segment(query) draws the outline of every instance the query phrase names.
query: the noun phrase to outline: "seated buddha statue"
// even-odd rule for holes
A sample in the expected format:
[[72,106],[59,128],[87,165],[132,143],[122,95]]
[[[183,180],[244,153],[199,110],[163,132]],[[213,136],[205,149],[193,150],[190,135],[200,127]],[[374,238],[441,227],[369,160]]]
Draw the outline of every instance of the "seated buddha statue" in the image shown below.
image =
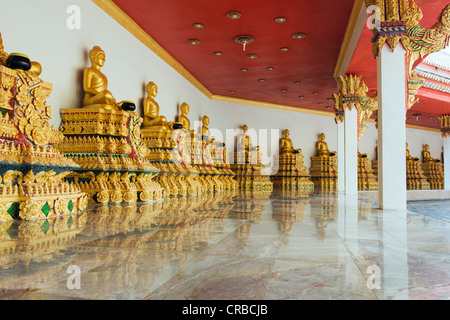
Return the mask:
[[289,137],[290,133],[288,129],[285,129],[283,132],[284,136],[280,141],[280,154],[288,154],[301,153],[301,149],[294,149],[292,141]]
[[8,54],[4,51],[4,48],[1,33],[0,34],[0,65],[5,65],[8,58]]
[[238,136],[238,150],[245,150],[246,153],[248,153],[253,146],[252,144],[251,137],[247,134],[248,128],[248,127],[245,123],[242,128],[243,132],[243,133]]
[[83,85],[84,92],[83,107],[100,107],[106,109],[112,109],[120,107],[121,103],[117,104],[115,99],[111,92],[107,90],[108,85],[108,81],[105,75],[99,69],[104,66],[105,60],[105,52],[100,47],[96,46],[89,51],[89,58],[92,66],[84,70]]
[[[190,110],[190,109],[189,105],[185,102],[183,102],[180,107],[181,115],[180,115],[177,117],[178,123],[181,123],[183,127],[183,131],[184,130],[190,131],[190,121],[187,116]],[[172,121],[168,123],[168,125],[171,129],[175,123],[175,122]]]
[[210,137],[210,132],[208,127],[209,123],[209,119],[206,115],[202,117],[202,140],[205,141],[209,141]]
[[325,141],[325,135],[326,134],[322,133],[320,135],[320,140],[321,141],[317,142],[317,149],[320,157],[321,156],[332,156],[336,155],[336,153],[335,151],[331,152],[329,151],[327,143]]
[[430,145],[426,144],[424,145],[424,149],[422,153],[423,157],[423,162],[440,162],[440,160],[438,159],[432,158],[429,150],[429,146]]
[[157,85],[153,82],[149,82],[145,88],[147,92],[147,98],[144,99],[143,104],[144,119],[143,123],[143,127],[158,126],[167,126],[167,119],[163,116],[159,116],[159,110],[160,112],[159,104],[154,100],[158,92],[157,89]]
[[410,154],[410,152],[408,148],[408,143],[406,143],[406,159],[409,160],[413,160],[413,158]]

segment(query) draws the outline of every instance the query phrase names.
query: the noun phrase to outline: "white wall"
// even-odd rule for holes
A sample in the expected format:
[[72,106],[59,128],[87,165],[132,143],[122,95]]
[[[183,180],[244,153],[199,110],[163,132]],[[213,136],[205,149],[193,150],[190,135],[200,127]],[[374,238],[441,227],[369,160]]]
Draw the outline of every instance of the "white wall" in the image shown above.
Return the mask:
[[[429,131],[410,128],[406,128],[406,139],[411,156],[417,157],[423,162],[422,154],[423,148],[426,143],[430,146],[431,157],[439,159],[443,161],[442,157],[443,147],[443,139],[440,132]],[[359,151],[362,153],[366,153],[371,160],[377,159],[376,151],[377,142],[378,144],[377,130],[374,123],[368,123],[368,127],[359,143]]]
[[[302,149],[306,167],[310,166],[310,156],[315,155],[315,147],[319,133],[324,132],[330,150],[337,150],[337,131],[333,116],[329,117],[236,104],[210,100],[115,21],[89,0],[38,0],[3,1],[0,13],[0,28],[6,53],[18,52],[27,54],[32,60],[39,61],[44,69],[41,75],[43,80],[53,84],[53,92],[47,102],[52,108],[52,124],[57,128],[60,123],[59,110],[65,108],[77,108],[81,106],[83,69],[89,66],[88,52],[94,45],[99,45],[106,52],[106,64],[101,70],[109,79],[109,89],[118,101],[125,100],[134,100],[140,109],[142,100],[145,96],[144,85],[153,80],[158,86],[158,94],[156,100],[160,106],[162,115],[166,116],[168,120],[174,120],[181,103],[186,102],[190,105],[190,118],[192,128],[199,130],[201,117],[206,114],[210,119],[210,129],[218,141],[221,135],[214,129],[221,131],[225,142],[227,129],[239,129],[243,123],[248,124],[250,133],[264,134],[264,130],[276,130],[281,136],[281,131],[286,128],[290,130],[294,146]],[[435,158],[442,150],[442,140],[439,133],[408,129],[407,138],[412,156],[421,156],[422,145],[428,142],[432,154]],[[376,131],[374,124],[370,124],[358,146],[361,153],[367,153],[371,159],[375,159]],[[75,3],[81,10],[81,30],[69,30],[66,25],[68,17],[67,8]],[[257,134],[253,140],[267,156],[278,152],[278,143],[269,144],[266,151],[264,141],[270,142],[270,136],[261,140]]]

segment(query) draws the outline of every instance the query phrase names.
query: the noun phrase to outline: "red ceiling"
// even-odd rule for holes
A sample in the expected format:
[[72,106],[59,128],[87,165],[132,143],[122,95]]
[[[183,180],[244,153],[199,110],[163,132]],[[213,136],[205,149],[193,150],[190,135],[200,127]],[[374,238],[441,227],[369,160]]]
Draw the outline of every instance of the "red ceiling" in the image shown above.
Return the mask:
[[[419,103],[415,104],[408,112],[406,122],[408,124],[428,127],[440,129],[440,123],[437,116],[446,113],[450,113],[450,103],[449,94],[441,93],[427,89],[421,88],[418,92]],[[377,88],[377,64],[372,54],[371,45],[372,31],[367,28],[364,28],[351,62],[347,70],[347,73],[363,75],[363,80],[369,88],[370,92],[375,92]],[[430,27],[435,24],[441,12],[448,3],[448,0],[415,0],[416,4],[422,9],[423,17],[419,23],[424,27]],[[438,99],[433,99],[432,95],[439,95]],[[420,113],[419,117],[415,116]]]
[[[333,75],[350,15],[353,7],[354,0],[322,0],[318,1],[300,0],[279,0],[275,1],[259,0],[229,0],[225,1],[197,0],[184,1],[176,0],[112,0],[174,58],[180,63],[213,94],[325,111],[332,111],[331,94],[337,90],[337,84]],[[376,62],[371,53],[371,30],[364,28],[357,47],[347,72],[361,75],[371,91],[375,92],[377,87]],[[420,103],[408,111],[407,123],[429,127],[440,128],[436,115],[450,112],[450,101],[436,101],[428,96],[421,96],[422,88],[419,92]],[[439,14],[449,0],[415,0],[422,9],[424,16],[420,23],[423,27],[429,27],[435,23]],[[251,35],[255,41],[247,45],[246,52],[234,39],[240,35]],[[242,15],[240,19],[232,20],[225,15],[230,11],[239,11]],[[293,39],[291,35],[298,32],[306,33],[306,37],[302,39]],[[197,45],[189,45],[187,39],[196,39],[201,42]],[[273,20],[277,17],[285,17],[287,22],[277,23]],[[247,59],[246,54],[254,53],[258,55],[258,59]],[[193,23],[200,23],[205,26],[201,29],[194,29]],[[284,52],[279,50],[283,47],[288,47],[290,51]],[[222,52],[221,57],[211,54],[218,51]],[[274,71],[268,71],[266,67],[274,67]],[[423,114],[417,119],[413,114]],[[248,68],[247,72],[239,71],[243,68]],[[258,79],[267,79],[260,83]],[[300,84],[293,83],[301,80]]]
[[[353,0],[325,0],[317,1],[283,0],[272,1],[256,0],[229,0],[225,1],[199,0],[182,1],[178,0],[113,0],[116,4],[213,94],[306,108],[311,108],[327,111],[326,107],[333,104],[328,100],[337,87],[333,74],[353,5]],[[246,52],[234,39],[240,35],[251,35],[255,41],[247,45]],[[241,18],[234,20],[227,17],[228,11],[237,11],[242,14]],[[302,39],[293,39],[292,34],[299,32],[305,33],[306,37]],[[195,46],[187,44],[187,39],[197,39],[201,43]],[[281,16],[287,19],[285,23],[276,23],[274,19]],[[194,23],[204,23],[204,29],[193,29]],[[245,57],[251,53],[257,54],[259,58],[251,60]],[[289,47],[288,53],[279,50],[283,47]],[[217,51],[223,52],[222,56],[212,55]],[[274,67],[274,71],[268,71],[266,67]],[[243,68],[248,68],[247,72],[239,71]],[[262,84],[258,79],[267,79]],[[301,84],[293,83],[301,80]]]

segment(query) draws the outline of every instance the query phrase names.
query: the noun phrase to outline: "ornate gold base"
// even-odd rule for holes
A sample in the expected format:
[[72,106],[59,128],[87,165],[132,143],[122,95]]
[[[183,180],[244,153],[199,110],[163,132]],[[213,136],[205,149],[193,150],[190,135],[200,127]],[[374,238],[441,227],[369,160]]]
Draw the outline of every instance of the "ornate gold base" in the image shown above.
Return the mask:
[[440,190],[444,189],[444,173],[443,164],[440,162],[424,162],[422,165],[422,169],[424,174],[427,178],[427,182],[428,181],[430,185],[430,189],[435,190]]
[[358,156],[358,191],[374,191],[378,190],[378,186],[377,177],[373,172],[372,164],[371,160],[366,157],[368,156]]
[[311,164],[310,171],[311,179],[314,184],[314,191],[337,191],[337,156],[322,156],[320,157],[311,157]]
[[143,120],[134,112],[129,112],[113,108],[105,108],[99,105],[95,107],[61,110],[61,129],[65,136],[64,141],[57,147],[81,167],[65,178],[67,180],[73,182],[84,192],[89,196],[90,201],[104,204],[113,203],[118,204],[123,202],[128,203],[155,201],[163,198],[163,188],[154,180],[160,171],[144,158],[149,153],[146,145],[141,142],[140,133],[140,126]]
[[269,175],[262,174],[261,171],[263,167],[261,165],[243,164],[232,164],[230,167],[235,174],[235,179],[237,183],[239,189],[248,190],[260,191],[273,192],[273,183],[270,179]]
[[427,178],[424,174],[421,167],[422,163],[416,160],[407,160],[406,163],[407,171],[406,175],[407,181],[407,190],[430,190],[430,184],[427,180]]
[[306,172],[308,168],[304,167],[303,156],[300,152],[293,154],[284,154],[273,157],[275,163],[274,170],[278,171],[270,177],[275,189],[282,190],[288,190],[306,192],[314,192],[314,184],[310,178],[310,175]]

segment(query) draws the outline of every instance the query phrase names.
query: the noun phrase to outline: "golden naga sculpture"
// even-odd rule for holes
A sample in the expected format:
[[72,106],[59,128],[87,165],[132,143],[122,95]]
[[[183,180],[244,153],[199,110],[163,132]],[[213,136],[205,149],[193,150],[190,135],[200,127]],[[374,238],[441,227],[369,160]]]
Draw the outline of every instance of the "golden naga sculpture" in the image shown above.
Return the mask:
[[410,27],[407,34],[407,39],[403,42],[402,42],[407,50],[407,60],[410,73],[428,54],[440,51],[441,50],[450,45],[450,3],[443,10],[440,15],[437,22],[430,28],[423,27],[417,24]]
[[294,149],[292,141],[289,137],[290,133],[288,129],[283,130],[284,136],[280,140],[280,154],[274,157],[274,170],[276,173],[271,176],[271,180],[275,189],[295,191],[310,192],[314,191],[314,185],[310,178],[309,174],[307,173],[307,169],[304,165],[304,157],[301,149]]
[[253,145],[250,135],[248,133],[247,135],[248,127],[245,123],[242,127],[243,132],[236,137],[236,150],[234,153],[234,162],[230,167],[232,171],[236,174],[236,179],[240,189],[245,190],[249,190],[265,192],[273,192],[273,184],[270,180],[270,176],[263,173],[262,171],[265,167],[261,162],[261,153],[259,147]]
[[406,170],[407,186],[407,190],[430,190],[430,184],[427,177],[424,173],[422,167],[422,162],[416,157],[411,156],[408,147],[408,143],[406,143]]
[[321,140],[316,143],[316,147],[318,155],[311,157],[311,165],[310,170],[311,180],[313,181],[315,190],[320,191],[336,191],[337,187],[337,156],[335,151],[330,151],[326,142],[325,141],[325,134],[321,133],[319,136]]
[[386,42],[388,44],[392,51],[394,51],[400,42],[404,45],[407,40],[407,34],[409,29],[418,24],[423,15],[421,10],[417,5],[414,0],[364,0],[368,9],[374,10],[374,17],[379,26],[373,28],[374,35],[372,39],[373,45],[373,54],[376,58]]
[[[51,116],[51,107],[46,104],[46,99],[51,95],[52,85],[41,80],[38,76],[41,70],[39,63],[30,61],[26,55],[10,54],[5,53],[2,43],[1,48],[0,83],[0,159],[3,164],[0,170],[0,222],[18,218],[25,220],[43,219],[82,212],[87,207],[87,196],[76,186],[64,179],[72,170],[78,167],[76,163],[64,157],[54,146],[63,140],[63,135],[48,123]],[[7,67],[14,65],[14,69]]]
[[104,63],[104,52],[96,45],[90,52],[92,67],[85,70],[83,82],[85,90],[83,108],[65,109],[61,110],[61,116],[62,122],[60,128],[65,137],[63,142],[58,145],[59,149],[65,153],[67,157],[72,159],[81,167],[67,177],[89,195],[91,201],[104,204],[113,203],[133,203],[139,201],[147,202],[161,199],[163,195],[163,190],[158,183],[153,180],[159,171],[145,158],[150,151],[141,139],[141,127],[143,120],[135,111],[134,103],[126,102],[116,103],[112,95],[107,89],[107,78],[99,71]]
[[436,159],[431,156],[429,149],[429,145],[425,144],[422,152],[423,158],[422,168],[423,172],[427,179],[430,185],[430,189],[435,190],[444,189],[444,168],[443,163],[441,163],[440,159]]
[[335,116],[335,122],[344,121],[344,115],[347,108],[351,111],[354,106],[358,112],[358,139],[360,140],[364,132],[368,127],[365,122],[369,120],[374,112],[378,109],[377,96],[373,97],[367,96],[368,88],[366,84],[361,80],[363,76],[349,75],[344,76],[340,76],[337,80],[340,87],[340,92],[332,94],[332,99],[334,100]]
[[158,92],[157,85],[153,82],[149,82],[146,86],[146,91],[148,96],[144,100],[143,105],[144,119],[143,123],[143,127],[159,126],[167,128],[167,121],[166,117],[159,115],[160,109],[158,103],[154,100]]

